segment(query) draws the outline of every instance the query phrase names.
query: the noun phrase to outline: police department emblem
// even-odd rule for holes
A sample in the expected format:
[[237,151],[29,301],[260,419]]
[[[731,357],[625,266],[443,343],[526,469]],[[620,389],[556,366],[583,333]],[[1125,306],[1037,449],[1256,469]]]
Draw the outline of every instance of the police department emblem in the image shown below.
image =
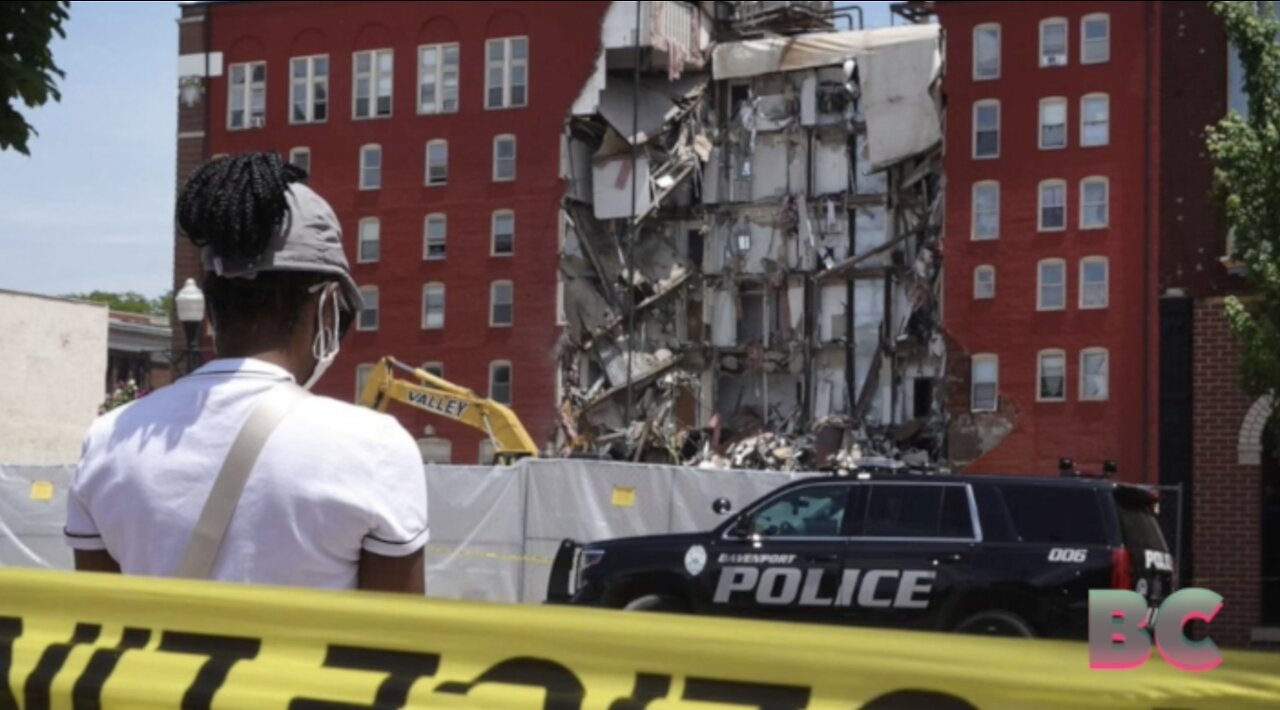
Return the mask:
[[701,573],[705,567],[707,560],[706,550],[701,545],[695,545],[688,550],[685,556],[684,561],[685,568],[691,575],[696,576]]

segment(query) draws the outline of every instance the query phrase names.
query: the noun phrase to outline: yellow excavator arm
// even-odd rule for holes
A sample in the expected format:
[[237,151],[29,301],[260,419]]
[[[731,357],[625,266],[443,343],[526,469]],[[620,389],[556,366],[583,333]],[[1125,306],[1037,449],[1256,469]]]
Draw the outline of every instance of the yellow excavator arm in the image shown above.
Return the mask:
[[[484,431],[493,443],[496,457],[500,463],[507,464],[522,457],[537,458],[537,447],[513,411],[500,403],[480,397],[470,390],[447,381],[421,369],[409,366],[390,357],[384,357],[372,370],[361,393],[360,404],[385,413],[391,401],[399,402],[433,414],[447,418]],[[397,378],[395,374],[396,369],[412,375],[414,381]]]

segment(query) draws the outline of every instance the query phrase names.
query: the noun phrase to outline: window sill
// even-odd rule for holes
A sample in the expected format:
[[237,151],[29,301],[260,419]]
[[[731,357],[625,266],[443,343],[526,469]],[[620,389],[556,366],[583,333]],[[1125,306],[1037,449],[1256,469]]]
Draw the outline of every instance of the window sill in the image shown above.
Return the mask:
[[1219,260],[1220,263],[1227,272],[1231,275],[1242,275],[1245,273],[1246,269],[1242,262],[1236,261],[1227,256],[1223,256]]
[[1038,228],[1036,233],[1043,234],[1061,234],[1066,232],[1068,230],[1064,227],[1057,227],[1053,228]]
[[1280,627],[1257,627],[1251,630],[1251,641],[1265,643],[1280,643]]
[[490,258],[513,258],[515,253],[511,253],[507,253],[501,254],[495,253],[491,253]]

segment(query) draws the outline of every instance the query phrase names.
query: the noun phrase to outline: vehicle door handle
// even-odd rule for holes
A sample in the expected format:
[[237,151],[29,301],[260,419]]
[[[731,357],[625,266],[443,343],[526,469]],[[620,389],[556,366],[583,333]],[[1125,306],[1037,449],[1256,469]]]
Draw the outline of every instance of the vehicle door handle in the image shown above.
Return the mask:
[[813,555],[806,558],[807,561],[813,563],[831,563],[839,561],[839,555],[835,554],[831,554],[829,555]]

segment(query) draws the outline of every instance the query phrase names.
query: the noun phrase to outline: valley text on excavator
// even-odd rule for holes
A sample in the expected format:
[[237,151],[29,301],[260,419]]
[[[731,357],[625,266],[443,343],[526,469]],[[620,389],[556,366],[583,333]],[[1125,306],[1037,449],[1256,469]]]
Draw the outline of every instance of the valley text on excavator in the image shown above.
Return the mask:
[[[391,357],[384,357],[371,371],[360,395],[360,404],[385,413],[392,400],[485,431],[494,447],[495,459],[499,464],[508,465],[522,458],[537,458],[537,447],[513,411],[500,403],[479,396],[469,389],[454,384],[421,369],[409,366]],[[397,370],[413,375],[414,381],[396,378]]]

